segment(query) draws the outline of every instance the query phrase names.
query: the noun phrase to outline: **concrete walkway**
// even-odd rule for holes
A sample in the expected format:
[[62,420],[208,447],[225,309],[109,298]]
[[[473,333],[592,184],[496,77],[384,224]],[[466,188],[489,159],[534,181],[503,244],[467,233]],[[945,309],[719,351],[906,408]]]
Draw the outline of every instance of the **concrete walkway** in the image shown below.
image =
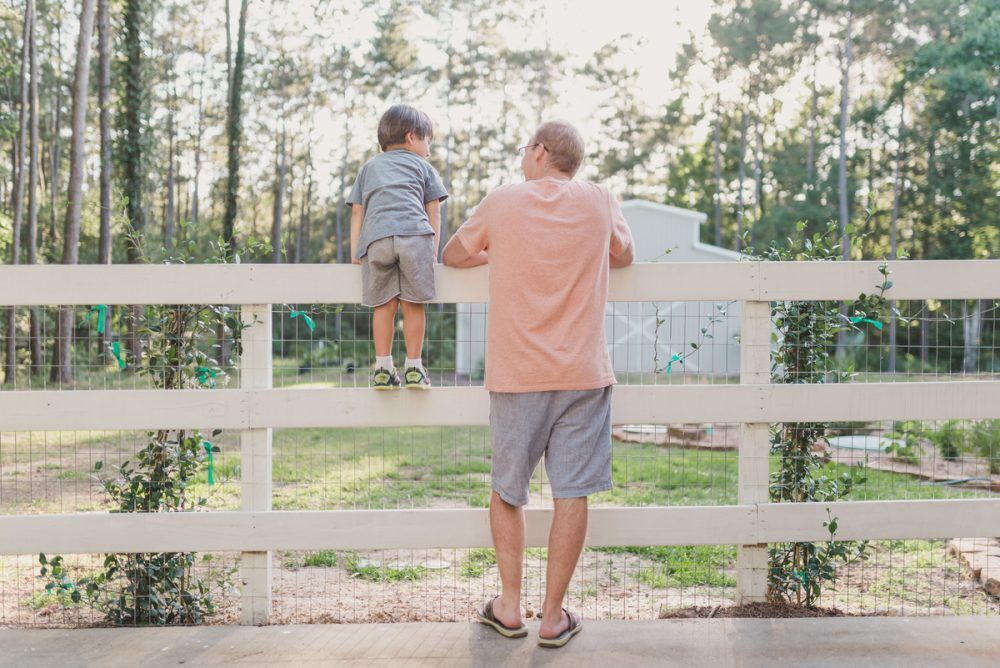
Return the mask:
[[406,624],[55,630],[0,630],[0,665],[21,667],[120,666],[205,666],[228,665],[278,666],[321,665],[388,666],[566,666],[581,668],[641,666],[775,666],[914,668],[928,666],[1000,666],[1000,617],[924,618],[870,618],[738,619],[586,622],[583,632],[562,650],[543,650],[534,643],[537,621],[527,639],[508,640],[475,623],[410,623]]

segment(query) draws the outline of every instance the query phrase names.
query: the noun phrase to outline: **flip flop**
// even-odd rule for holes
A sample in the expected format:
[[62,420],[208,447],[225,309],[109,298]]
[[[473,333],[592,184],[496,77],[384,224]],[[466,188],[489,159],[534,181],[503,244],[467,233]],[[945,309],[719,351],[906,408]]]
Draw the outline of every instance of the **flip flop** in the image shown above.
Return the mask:
[[527,636],[528,632],[527,628],[524,624],[516,628],[509,627],[505,625],[496,618],[493,609],[493,604],[499,596],[498,595],[485,604],[484,609],[475,611],[479,622],[492,628],[501,635],[507,638],[521,638]]
[[565,612],[569,621],[569,627],[557,636],[552,638],[546,638],[539,635],[538,644],[540,647],[551,648],[558,648],[565,645],[578,633],[582,630],[582,622],[579,616],[574,613],[569,612],[565,607],[562,612]]

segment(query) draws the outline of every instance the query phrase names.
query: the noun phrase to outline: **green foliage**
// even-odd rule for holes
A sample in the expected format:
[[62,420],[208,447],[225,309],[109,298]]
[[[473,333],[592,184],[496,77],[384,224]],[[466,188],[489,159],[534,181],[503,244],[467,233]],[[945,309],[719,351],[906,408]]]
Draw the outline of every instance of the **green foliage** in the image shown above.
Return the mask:
[[[88,605],[103,613],[109,622],[125,625],[201,624],[215,609],[209,581],[195,571],[195,553],[167,553],[106,554],[101,573],[73,581],[64,569],[61,557],[55,557],[46,565],[44,554],[39,558],[43,566],[40,576],[48,579],[46,589],[67,591],[75,604],[84,599]],[[154,305],[142,309],[134,327],[142,343],[140,360],[132,360],[141,375],[148,377],[154,389],[210,389],[226,382],[225,366],[198,343],[212,338],[220,324],[235,343],[234,350],[239,353],[243,324],[237,314],[224,306],[178,305]],[[112,475],[106,475],[102,460],[95,462],[94,472],[117,512],[189,512],[205,506],[208,498],[191,493],[197,477],[217,449],[200,430],[162,429],[147,433],[148,443],[132,457],[115,466]],[[216,262],[225,263],[228,249],[221,242],[213,246]],[[217,573],[219,586],[228,587],[232,571]],[[171,263],[188,263],[194,257],[182,253],[167,260]],[[211,432],[212,439],[221,434],[220,429]]]
[[339,556],[337,552],[330,550],[324,550],[311,553],[305,556],[302,565],[308,567],[334,567],[338,565],[339,560]]
[[636,576],[640,581],[654,588],[702,586],[730,587],[735,585],[735,580],[729,571],[735,566],[735,549],[728,546],[634,546],[630,547],[610,547],[594,548],[594,551],[613,554],[631,554],[653,562],[654,566],[640,569]]
[[893,441],[886,447],[885,452],[891,455],[896,460],[909,464],[916,465],[920,463],[919,439],[917,433],[900,428],[887,433],[885,437]]
[[[846,380],[849,374],[836,369],[833,344],[838,333],[849,328],[855,329],[866,320],[878,322],[886,303],[882,295],[892,286],[886,265],[879,267],[882,281],[874,295],[861,295],[847,306],[848,316],[843,315],[836,302],[774,302],[770,308],[777,344],[772,351],[772,380],[776,383],[821,383]],[[770,497],[772,502],[822,502],[839,500],[849,495],[853,488],[866,480],[864,466],[830,476],[824,457],[817,454],[815,446],[826,439],[830,424],[810,422],[773,425],[771,432],[771,451],[779,460],[778,470],[771,474]],[[831,519],[826,525],[830,530],[830,539],[826,544],[808,543],[778,544],[770,548],[768,596],[771,600],[793,601],[812,606],[821,594],[824,584],[835,582],[837,566],[864,557],[866,543],[849,544],[833,541],[837,520]],[[787,246],[772,245],[758,255],[759,259],[774,261],[838,261],[842,256],[841,239],[836,225],[831,221],[824,232],[802,237],[801,241],[788,239]],[[804,223],[797,228],[804,232]]]
[[969,444],[972,450],[988,462],[990,474],[1000,474],[1000,420],[985,420],[975,423],[969,435]]
[[936,431],[929,434],[931,440],[939,450],[943,458],[950,461],[957,460],[966,448],[967,435],[965,431],[957,420],[948,420]]
[[345,567],[349,574],[353,577],[373,582],[386,582],[417,581],[425,575],[427,569],[422,566],[400,566],[382,563],[378,565],[368,562],[356,554],[351,554],[345,557]]
[[477,548],[469,551],[464,557],[460,567],[460,572],[462,576],[469,578],[481,577],[489,567],[496,565],[496,554],[494,549],[490,548]]

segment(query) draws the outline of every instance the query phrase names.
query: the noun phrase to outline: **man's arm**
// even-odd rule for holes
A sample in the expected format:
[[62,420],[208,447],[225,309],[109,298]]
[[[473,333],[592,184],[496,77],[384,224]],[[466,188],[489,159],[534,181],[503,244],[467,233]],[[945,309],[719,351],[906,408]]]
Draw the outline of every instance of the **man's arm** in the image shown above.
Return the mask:
[[360,204],[353,204],[352,209],[350,231],[350,248],[352,264],[361,264],[361,262],[357,257],[357,248],[363,220],[364,212],[364,207]]
[[441,219],[440,208],[440,200],[435,199],[429,202],[425,203],[425,210],[428,216],[429,223],[434,232],[434,241],[435,257],[439,248]]
[[632,264],[634,260],[634,246],[630,238],[628,246],[626,247],[624,251],[617,255],[609,254],[609,263],[611,268],[619,268],[628,266]]
[[486,264],[488,263],[488,257],[486,251],[481,251],[473,255],[469,254],[456,235],[453,235],[445,247],[443,255],[443,261],[446,266],[458,268],[469,268]]

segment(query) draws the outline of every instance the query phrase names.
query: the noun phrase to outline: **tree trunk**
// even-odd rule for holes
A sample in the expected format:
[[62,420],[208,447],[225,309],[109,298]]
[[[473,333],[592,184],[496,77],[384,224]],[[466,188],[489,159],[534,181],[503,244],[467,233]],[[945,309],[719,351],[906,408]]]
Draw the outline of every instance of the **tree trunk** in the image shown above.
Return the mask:
[[296,232],[295,251],[295,264],[302,263],[306,253],[304,252],[307,245],[307,231],[309,223],[309,213],[312,184],[311,172],[307,179],[306,191],[300,203],[300,214],[299,221]]
[[[84,145],[88,85],[90,68],[90,44],[94,20],[95,0],[82,0],[72,103],[72,139],[62,264],[78,264],[78,258],[85,154]],[[54,362],[52,370],[52,382],[71,383],[71,341],[73,333],[73,309],[68,307],[60,310],[57,332],[58,350],[58,363]]]
[[202,141],[204,129],[204,86],[205,66],[203,58],[202,68],[199,80],[199,90],[197,120],[197,128],[195,140],[194,172],[193,179],[193,190],[190,207],[190,220],[195,229],[197,229],[199,214],[199,191],[202,151]]
[[[11,258],[11,265],[18,265],[20,261],[21,228],[23,223],[25,186],[24,169],[27,161],[26,148],[28,140],[29,90],[27,78],[29,65],[31,35],[33,28],[33,0],[28,0],[25,10],[23,25],[21,62],[19,71],[20,93],[18,120],[18,135],[16,141],[14,183],[12,197],[13,202]],[[7,315],[6,350],[4,382],[11,385],[14,381],[16,372],[16,308],[9,305],[6,309]]]
[[715,245],[721,247],[722,243],[721,186],[722,179],[721,174],[721,100],[717,94],[713,134],[714,172],[715,189],[714,196],[714,213]]
[[[38,262],[38,206],[40,154],[39,110],[38,87],[37,20],[34,0],[27,0],[32,13],[31,28],[29,38],[29,62],[30,78],[29,95],[30,99],[29,108],[30,141],[29,158],[27,252],[27,263],[32,266]],[[32,306],[29,310],[30,315],[29,334],[30,366],[32,375],[41,373],[43,363],[41,325],[41,313],[37,307]]]
[[744,110],[741,114],[741,127],[739,157],[738,168],[738,183],[737,224],[737,232],[734,247],[736,251],[742,250],[744,215],[745,211],[744,198],[745,166],[745,155],[747,144],[746,131],[747,133],[746,113]]
[[847,181],[847,139],[850,93],[850,70],[853,57],[852,38],[853,17],[848,13],[846,30],[843,47],[842,84],[840,107],[840,121],[838,175],[838,205],[840,230],[842,237],[843,260],[849,260],[850,243],[847,233],[847,228],[849,219]]
[[61,143],[62,82],[61,78],[62,68],[61,15],[57,15],[56,22],[56,49],[55,70],[54,74],[56,95],[53,111],[53,118],[51,158],[51,173],[49,186],[50,202],[50,223],[49,238],[54,243],[57,230],[57,195],[60,189]]
[[[905,107],[904,98],[900,99],[900,119],[897,134],[897,149],[894,163],[893,176],[893,197],[890,222],[890,260],[896,260],[898,252],[898,218],[901,193],[901,165],[903,157],[903,148],[905,121],[904,117]],[[889,345],[887,369],[889,373],[896,373],[896,347],[897,331],[896,304],[895,300],[889,300],[889,321],[888,325]]]
[[248,0],[241,0],[236,49],[232,71],[227,112],[227,131],[228,149],[227,162],[228,174],[225,197],[225,210],[223,222],[223,237],[229,248],[229,254],[234,255],[236,251],[235,228],[239,182],[240,145],[242,136],[242,101],[241,97],[244,73],[245,57],[245,41]]
[[[937,188],[936,177],[936,139],[938,131],[937,125],[932,125],[928,141],[927,174],[927,186],[924,210],[925,221],[922,227],[922,259],[933,259],[933,253],[931,253],[932,231],[936,216],[936,192]],[[919,357],[922,369],[926,369],[929,362],[929,356],[931,332],[929,302],[924,302],[926,314],[920,321],[920,340]]]
[[[755,224],[760,223],[763,219],[765,215],[765,209],[763,179],[763,141],[761,125],[759,114],[755,112],[754,117],[754,131],[755,139],[754,156],[755,188],[755,202],[757,210],[757,214],[755,220]],[[754,242],[754,228],[750,227],[750,236],[751,246]]]
[[345,198],[349,182],[347,173],[349,156],[351,134],[350,129],[350,114],[351,110],[347,97],[347,87],[344,86],[344,150],[342,156],[340,183],[340,191],[338,195],[337,208],[335,216],[336,260],[338,264],[344,264],[344,228],[343,221],[346,203]]
[[963,372],[967,374],[973,374],[977,372],[981,334],[981,330],[983,310],[981,300],[972,300],[972,311],[969,313],[969,304],[968,300],[962,300],[963,346]]
[[271,241],[273,252],[272,261],[276,264],[282,263],[282,227],[283,199],[285,187],[285,131],[283,127],[275,148],[275,180],[272,218]]
[[175,213],[175,172],[174,168],[175,154],[175,109],[176,95],[175,91],[171,91],[170,98],[170,107],[168,111],[168,163],[166,191],[166,208],[164,218],[164,247],[169,254],[173,249],[174,243]]
[[[109,0],[98,0],[99,81],[100,133],[100,217],[99,264],[110,264],[112,259],[111,214],[111,191],[112,151],[111,138],[110,73],[111,68],[110,47],[110,25],[108,4]],[[101,336],[106,336],[111,330],[107,329]],[[108,321],[106,328],[111,327]]]
[[[847,181],[847,145],[846,136],[848,125],[849,104],[850,96],[850,69],[853,57],[852,44],[852,37],[853,17],[849,11],[847,18],[842,57],[842,84],[840,108],[840,121],[838,175],[838,206],[843,260],[850,260],[850,241],[847,231],[849,219]],[[835,353],[839,356],[844,354],[846,342],[846,330],[841,329],[837,337]],[[842,303],[840,307],[841,316],[847,317],[847,305]]]

